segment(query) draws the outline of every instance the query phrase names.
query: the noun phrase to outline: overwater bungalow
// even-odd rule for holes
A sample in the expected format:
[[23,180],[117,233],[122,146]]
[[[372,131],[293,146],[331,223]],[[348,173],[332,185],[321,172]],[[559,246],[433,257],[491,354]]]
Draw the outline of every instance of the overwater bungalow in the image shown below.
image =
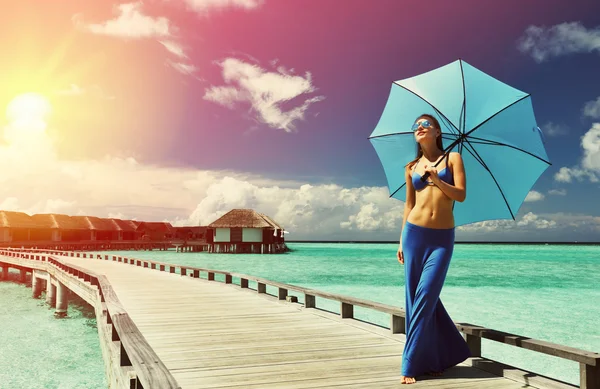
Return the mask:
[[173,239],[175,231],[171,223],[165,222],[140,222],[136,229],[136,233],[140,234],[142,240],[159,241],[163,241]]
[[35,235],[41,228],[30,216],[22,212],[4,211],[0,211],[0,242],[17,242],[30,240],[32,235]]
[[105,241],[118,240],[118,229],[111,220],[92,216],[72,216],[71,218],[77,222],[84,229],[80,231],[82,235],[81,234],[80,240]]
[[206,241],[207,234],[208,232],[213,233],[205,226],[181,226],[177,227],[173,227],[175,239],[188,240],[201,240]]
[[83,231],[87,231],[87,228],[81,225],[70,216],[62,214],[35,214],[30,217],[41,229],[36,231],[35,236],[32,236],[32,241],[74,242],[79,241]]
[[116,228],[117,232],[117,240],[121,241],[124,240],[137,240],[141,238],[140,233],[137,232],[137,228],[140,222],[138,222],[131,220],[125,220],[113,218],[110,220]]
[[279,253],[287,251],[283,236],[283,228],[269,217],[254,210],[250,209],[233,209],[207,226],[214,231],[213,238],[209,251],[214,252],[241,253]]

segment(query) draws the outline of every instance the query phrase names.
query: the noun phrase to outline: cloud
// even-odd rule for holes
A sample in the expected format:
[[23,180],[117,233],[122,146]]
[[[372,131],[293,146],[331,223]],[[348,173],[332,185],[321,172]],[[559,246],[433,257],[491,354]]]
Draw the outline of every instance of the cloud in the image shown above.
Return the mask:
[[202,14],[206,13],[210,10],[215,9],[238,8],[249,10],[255,9],[262,5],[265,2],[262,0],[184,0],[184,2],[190,10]]
[[581,146],[583,151],[583,155],[579,166],[569,167],[561,167],[554,177],[555,181],[570,183],[574,179],[581,181],[587,178],[591,182],[599,182],[600,180],[598,176],[600,173],[600,123],[593,123],[592,127],[581,137]]
[[527,195],[524,201],[527,202],[534,202],[543,200],[545,196],[542,193],[532,190]]
[[517,45],[519,50],[524,53],[532,56],[536,62],[540,63],[548,59],[561,56],[578,53],[590,53],[594,51],[600,51],[600,28],[587,29],[579,22],[566,22],[550,27],[529,26],[525,31],[523,36],[519,38]]
[[87,95],[96,98],[108,100],[112,100],[116,97],[105,93],[105,92],[101,87],[97,85],[93,85],[87,88],[84,88],[75,84],[71,84],[69,88],[61,90],[56,91],[56,94],[62,96],[82,96]]
[[598,176],[592,172],[588,170],[582,169],[578,167],[571,167],[573,168],[565,167],[561,167],[557,173],[554,176],[555,181],[560,182],[567,183],[571,183],[575,179],[580,182],[587,179],[591,182],[599,182]]
[[567,193],[566,189],[552,189],[548,191],[548,194],[553,195],[565,196]]
[[542,126],[542,128],[543,132],[549,136],[554,137],[558,136],[567,135],[569,132],[568,128],[565,125],[553,123],[554,122],[549,122]]
[[[306,97],[317,89],[313,86],[310,73],[306,73],[305,77],[284,73],[278,70],[273,72],[267,71],[255,65],[233,58],[227,58],[219,64],[222,68],[222,76],[227,86],[214,86],[207,88],[204,98],[211,101],[229,108],[233,108],[241,103],[249,104],[258,121],[266,124],[270,127],[290,132],[294,131],[296,121],[304,119],[306,111],[313,103],[323,100],[324,96]],[[282,105],[289,105],[291,101],[297,99],[301,101],[285,111]]]
[[196,66],[179,62],[168,61],[168,64],[181,74],[188,75],[193,75],[198,69]]
[[188,57],[185,52],[182,45],[177,42],[170,40],[159,40],[159,43],[163,45],[167,51],[175,55],[176,57],[184,59]]
[[100,23],[92,23],[88,24],[83,22],[81,14],[75,15],[73,19],[74,23],[79,27],[94,34],[104,35],[131,39],[154,38],[162,38],[171,36],[172,32],[172,28],[169,20],[165,17],[153,17],[143,14],[141,10],[143,2],[138,2],[121,4],[115,7],[115,12],[118,15],[113,19]]
[[[81,15],[76,15],[73,19],[76,25],[85,30],[92,33],[128,39],[156,39],[167,52],[177,58],[176,62],[168,59],[166,64],[182,74],[188,76],[194,75],[198,68],[188,61],[183,62],[181,61],[190,59],[184,47],[174,35],[176,29],[166,17],[153,17],[146,15],[142,12],[142,2],[121,4],[115,7],[115,11],[118,15],[113,19],[97,24],[87,24],[82,21]],[[73,94],[77,94],[78,90],[72,90]]]
[[548,218],[544,218],[531,212],[529,212],[516,220],[492,220],[475,223],[469,225],[456,227],[458,231],[485,233],[497,232],[522,231],[554,228],[558,226],[557,222]]
[[600,119],[600,97],[599,97],[594,101],[590,101],[585,104],[582,110],[584,116],[589,117],[595,119]]
[[600,172],[600,123],[594,123],[591,129],[586,132],[582,138],[581,143],[584,153],[582,160],[582,167],[596,172]]

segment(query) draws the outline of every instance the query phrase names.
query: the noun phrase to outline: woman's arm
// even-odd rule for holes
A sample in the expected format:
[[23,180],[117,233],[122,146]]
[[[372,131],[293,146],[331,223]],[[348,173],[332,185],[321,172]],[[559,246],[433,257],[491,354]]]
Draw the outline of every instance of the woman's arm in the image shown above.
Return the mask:
[[405,169],[406,194],[406,199],[404,209],[403,219],[400,231],[400,237],[401,237],[403,229],[407,219],[410,212],[414,207],[415,203],[415,190],[412,183],[412,178],[410,174],[410,168],[407,166]]
[[397,254],[399,262],[403,264],[404,260],[402,250],[402,232],[409,214],[414,207],[415,203],[415,190],[412,183],[412,179],[410,173],[410,168],[407,166],[405,169],[406,195],[406,199],[404,208],[402,224],[401,223],[400,233],[398,254]]
[[462,203],[466,198],[466,177],[462,157],[459,153],[451,152],[449,157],[449,161],[452,170],[454,181],[454,185],[451,185],[441,180],[437,174],[432,172],[430,175],[431,181],[451,199]]

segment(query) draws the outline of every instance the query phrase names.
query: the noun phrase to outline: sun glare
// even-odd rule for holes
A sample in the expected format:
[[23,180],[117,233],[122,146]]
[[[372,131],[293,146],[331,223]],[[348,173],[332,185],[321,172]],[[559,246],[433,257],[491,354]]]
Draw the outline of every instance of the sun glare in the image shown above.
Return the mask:
[[6,109],[6,116],[8,120],[8,125],[4,129],[4,137],[10,144],[21,147],[26,144],[29,147],[40,142],[43,142],[46,136],[46,129],[47,125],[46,120],[51,111],[51,106],[48,100],[42,95],[35,93],[26,93],[15,97],[8,105]]
[[10,126],[21,131],[31,133],[42,133],[46,128],[46,118],[51,111],[50,102],[42,95],[35,93],[26,93],[16,97],[10,102],[6,108],[6,116]]
[[6,112],[7,117],[10,122],[44,121],[45,117],[51,112],[51,106],[47,99],[41,95],[36,93],[26,93],[16,97],[8,104]]

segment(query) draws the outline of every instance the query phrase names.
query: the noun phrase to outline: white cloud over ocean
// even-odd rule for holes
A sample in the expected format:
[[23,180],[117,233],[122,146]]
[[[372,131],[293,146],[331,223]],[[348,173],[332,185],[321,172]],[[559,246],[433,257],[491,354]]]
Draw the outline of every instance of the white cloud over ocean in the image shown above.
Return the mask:
[[574,180],[581,181],[587,180],[595,183],[600,181],[600,123],[593,123],[591,128],[581,137],[581,146],[583,154],[580,161],[577,165],[570,167],[561,167],[554,177],[557,182],[569,183]]

